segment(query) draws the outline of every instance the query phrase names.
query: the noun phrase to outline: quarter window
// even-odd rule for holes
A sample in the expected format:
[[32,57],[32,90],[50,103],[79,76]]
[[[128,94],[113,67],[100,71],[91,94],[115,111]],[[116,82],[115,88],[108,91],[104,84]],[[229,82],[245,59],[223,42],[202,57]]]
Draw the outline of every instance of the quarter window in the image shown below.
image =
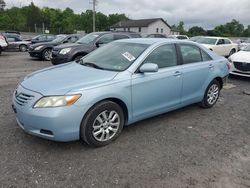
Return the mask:
[[187,64],[191,63],[200,62],[202,61],[200,50],[198,47],[190,45],[186,45],[182,44],[181,46],[180,44],[180,50],[182,55],[183,63],[183,64]]
[[159,68],[169,67],[176,66],[177,64],[177,58],[176,49],[174,44],[168,44],[159,47],[152,52],[151,53],[145,60],[144,63],[152,63],[157,64]]
[[209,61],[213,59],[207,54],[207,53],[202,50],[201,49],[201,53],[203,61]]

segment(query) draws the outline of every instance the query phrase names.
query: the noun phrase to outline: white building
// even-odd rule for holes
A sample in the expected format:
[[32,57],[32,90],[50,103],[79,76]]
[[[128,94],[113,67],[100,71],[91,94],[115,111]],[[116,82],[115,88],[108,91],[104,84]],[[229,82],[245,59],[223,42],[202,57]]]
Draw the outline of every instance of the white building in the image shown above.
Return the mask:
[[136,32],[147,35],[148,34],[155,34],[157,33],[162,34],[167,36],[171,34],[171,28],[169,24],[164,20],[161,18],[155,18],[153,19],[148,19],[132,20],[122,21],[115,24],[111,26],[110,30],[121,31],[127,31]]

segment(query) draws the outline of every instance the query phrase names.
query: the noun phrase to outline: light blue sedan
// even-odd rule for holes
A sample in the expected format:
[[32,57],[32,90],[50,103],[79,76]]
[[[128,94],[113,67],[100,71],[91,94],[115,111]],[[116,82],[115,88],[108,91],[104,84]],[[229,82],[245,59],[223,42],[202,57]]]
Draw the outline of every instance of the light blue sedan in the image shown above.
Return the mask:
[[69,141],[81,139],[93,146],[102,146],[110,143],[119,136],[124,126],[140,120],[180,108],[193,103],[198,103],[205,108],[210,108],[216,103],[225,79],[229,73],[229,65],[226,59],[203,47],[198,44],[188,41],[161,39],[125,39],[108,44],[89,54],[79,61],[52,67],[35,72],[25,77],[19,85],[13,95],[13,107],[18,125],[25,131],[30,134],[57,141]]

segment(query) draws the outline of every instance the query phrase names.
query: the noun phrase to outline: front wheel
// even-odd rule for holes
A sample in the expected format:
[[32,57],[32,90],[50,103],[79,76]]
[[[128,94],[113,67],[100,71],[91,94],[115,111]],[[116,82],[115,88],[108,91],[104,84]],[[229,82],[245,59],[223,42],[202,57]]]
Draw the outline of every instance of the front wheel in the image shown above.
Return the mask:
[[117,138],[120,134],[123,128],[124,122],[124,115],[123,111],[119,105],[113,102],[109,101],[103,101],[93,107],[89,111],[84,118],[81,125],[80,135],[83,140],[89,145],[97,147],[104,146],[110,143]]
[[229,54],[229,57],[237,51],[234,49],[232,49]]
[[219,82],[217,80],[213,80],[209,85],[206,90],[204,96],[203,100],[200,102],[200,106],[204,108],[210,108],[214,105],[215,105],[218,99],[220,94],[220,90],[221,88]]
[[50,61],[52,57],[52,50],[50,49],[45,49],[42,54],[42,56],[43,60],[48,61]]

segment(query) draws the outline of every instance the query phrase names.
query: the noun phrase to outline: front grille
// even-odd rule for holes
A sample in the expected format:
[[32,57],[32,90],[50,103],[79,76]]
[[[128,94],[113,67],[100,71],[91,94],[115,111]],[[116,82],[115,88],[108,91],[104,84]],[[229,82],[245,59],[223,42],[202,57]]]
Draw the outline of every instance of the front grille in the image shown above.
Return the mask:
[[16,92],[15,97],[15,99],[16,103],[22,106],[23,106],[29,102],[34,96],[22,93],[17,94]]
[[250,63],[238,62],[234,62],[234,67],[239,70],[242,71],[250,71]]

